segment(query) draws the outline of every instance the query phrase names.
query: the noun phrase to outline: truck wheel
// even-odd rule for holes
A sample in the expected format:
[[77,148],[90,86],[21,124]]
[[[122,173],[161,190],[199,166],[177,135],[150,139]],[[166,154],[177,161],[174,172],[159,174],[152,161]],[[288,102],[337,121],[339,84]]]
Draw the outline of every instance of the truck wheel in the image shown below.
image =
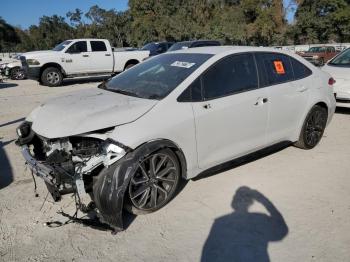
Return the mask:
[[327,110],[319,105],[314,105],[306,117],[300,135],[299,139],[294,145],[302,149],[312,149],[318,144],[322,137],[326,126],[328,115]]
[[43,72],[41,76],[41,81],[45,86],[54,87],[59,86],[61,85],[63,80],[63,76],[61,72],[58,68],[54,67],[47,67]]
[[13,80],[23,80],[25,78],[25,74],[24,70],[19,67],[14,67],[16,68],[11,69],[10,74],[10,78]]
[[325,63],[324,58],[321,58],[319,61],[319,66],[324,66]]
[[132,67],[136,65],[135,63],[129,63],[131,64],[127,64],[124,69],[124,71],[131,68]]

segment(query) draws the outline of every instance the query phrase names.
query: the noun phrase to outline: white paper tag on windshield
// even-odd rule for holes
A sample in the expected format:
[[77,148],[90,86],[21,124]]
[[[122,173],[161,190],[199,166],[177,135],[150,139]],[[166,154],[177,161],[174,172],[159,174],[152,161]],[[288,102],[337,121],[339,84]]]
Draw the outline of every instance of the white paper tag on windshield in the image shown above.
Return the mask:
[[172,63],[171,66],[179,67],[184,68],[190,68],[196,64],[194,63],[192,63],[180,61],[176,61]]

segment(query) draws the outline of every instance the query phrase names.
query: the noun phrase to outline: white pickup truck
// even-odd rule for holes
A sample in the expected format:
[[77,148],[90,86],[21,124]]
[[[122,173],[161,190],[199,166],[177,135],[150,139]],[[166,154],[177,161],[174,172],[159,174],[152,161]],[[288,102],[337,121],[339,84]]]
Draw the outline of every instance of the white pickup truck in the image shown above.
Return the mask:
[[109,75],[123,71],[141,62],[149,56],[149,51],[134,50],[128,51],[116,51],[111,46],[109,41],[104,39],[74,39],[64,41],[51,50],[43,51],[38,51],[25,53],[20,57],[24,70],[29,78],[37,80],[44,85],[49,86],[60,86],[64,78],[69,78],[91,76],[98,76]]

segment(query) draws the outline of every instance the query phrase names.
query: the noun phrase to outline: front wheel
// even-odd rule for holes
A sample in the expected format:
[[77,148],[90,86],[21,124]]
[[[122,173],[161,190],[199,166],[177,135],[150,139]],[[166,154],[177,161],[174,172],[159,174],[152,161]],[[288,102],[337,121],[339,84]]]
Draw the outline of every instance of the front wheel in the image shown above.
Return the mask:
[[25,74],[24,70],[18,67],[14,67],[16,68],[11,69],[10,74],[10,78],[13,80],[21,80],[25,79]]
[[166,205],[174,196],[177,190],[181,177],[180,164],[175,154],[169,149],[163,149],[156,152],[145,158],[140,162],[138,167],[130,182],[128,189],[128,199],[126,205],[125,204],[127,211],[137,215],[150,213],[155,211]]
[[327,109],[324,108],[318,105],[314,105],[308,114],[304,122],[300,135],[299,140],[295,144],[295,146],[304,149],[311,149],[315,147],[320,141],[323,135],[326,126],[328,115]]
[[41,76],[41,82],[45,85],[51,87],[61,86],[63,80],[63,76],[61,72],[58,68],[52,67],[47,67],[43,72]]

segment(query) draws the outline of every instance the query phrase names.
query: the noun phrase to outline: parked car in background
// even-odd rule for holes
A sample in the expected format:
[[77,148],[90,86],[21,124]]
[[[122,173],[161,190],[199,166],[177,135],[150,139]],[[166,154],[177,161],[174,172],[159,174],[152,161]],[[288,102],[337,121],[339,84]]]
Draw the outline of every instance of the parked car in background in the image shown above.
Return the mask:
[[328,61],[341,52],[337,51],[335,47],[331,46],[318,46],[316,47],[311,47],[308,51],[304,52],[299,52],[297,53],[305,59],[317,66],[322,66]]
[[195,40],[193,41],[188,41],[178,42],[172,45],[168,50],[168,52],[184,49],[197,47],[214,46],[219,46],[222,44],[218,41],[212,40]]
[[147,50],[150,52],[150,56],[153,56],[161,54],[166,52],[174,43],[172,42],[152,42],[145,45],[140,49],[143,50]]
[[92,76],[106,76],[123,71],[141,62],[149,56],[149,51],[133,50],[135,51],[115,51],[111,46],[109,41],[105,39],[71,39],[63,42],[55,47],[53,50],[24,53],[21,57],[22,64],[29,78],[37,80],[44,85],[51,86],[60,86],[64,78],[68,78]]
[[23,69],[20,59],[20,55],[17,55],[13,57],[8,62],[0,64],[0,75],[1,73],[4,77],[9,78],[13,80],[22,80],[26,78],[26,74],[24,70]]
[[337,106],[342,107],[346,107],[350,108],[350,47],[328,62],[322,69],[332,75],[335,80],[334,88],[334,92],[337,102]]
[[15,143],[21,147],[22,153],[30,169],[45,181],[54,198],[59,201],[61,194],[76,192],[78,201],[89,192],[104,221],[119,231],[123,228],[122,213],[124,208],[133,214],[145,214],[156,211],[166,205],[175,195],[182,179],[191,179],[208,169],[280,142],[288,141],[303,149],[312,149],[320,142],[327,124],[331,121],[335,108],[335,101],[332,87],[329,81],[330,75],[311,65],[297,55],[292,55],[271,49],[255,47],[235,47],[226,46],[196,48],[161,54],[138,65],[114,77],[99,86],[54,98],[37,107],[17,129],[18,139]]
[[26,73],[23,68],[20,59],[20,55],[16,55],[18,56],[15,56],[13,61],[6,64],[6,65],[4,68],[4,76],[8,77],[13,80],[22,80],[26,78],[27,77]]

